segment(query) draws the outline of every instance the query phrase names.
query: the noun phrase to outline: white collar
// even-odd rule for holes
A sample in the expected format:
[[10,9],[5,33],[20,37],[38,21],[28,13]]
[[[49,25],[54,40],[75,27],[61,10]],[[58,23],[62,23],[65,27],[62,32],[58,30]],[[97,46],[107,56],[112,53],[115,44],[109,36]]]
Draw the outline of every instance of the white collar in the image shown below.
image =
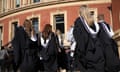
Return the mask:
[[87,23],[85,19],[83,20],[84,22],[84,24],[83,24],[85,28],[88,32],[94,36],[97,36],[95,35],[99,32],[100,28],[97,22],[94,21],[94,24],[96,28],[96,31],[93,30]]
[[110,37],[111,37],[115,34],[114,33],[111,27],[110,26],[110,31],[108,28],[105,23],[102,23],[103,26],[106,32],[109,36]]
[[31,40],[33,41],[37,41],[37,39],[36,35],[32,35],[34,36],[31,36]]
[[51,38],[51,34],[49,37],[49,38],[46,39],[46,43],[44,43],[44,40],[42,36],[42,32],[41,34],[41,39],[40,37],[41,43],[41,44],[44,48],[48,48],[47,47]]
[[44,40],[42,36],[40,40],[41,40],[41,45],[45,48],[47,48],[48,44],[50,40],[49,37],[47,40],[46,38],[46,43],[44,43]]

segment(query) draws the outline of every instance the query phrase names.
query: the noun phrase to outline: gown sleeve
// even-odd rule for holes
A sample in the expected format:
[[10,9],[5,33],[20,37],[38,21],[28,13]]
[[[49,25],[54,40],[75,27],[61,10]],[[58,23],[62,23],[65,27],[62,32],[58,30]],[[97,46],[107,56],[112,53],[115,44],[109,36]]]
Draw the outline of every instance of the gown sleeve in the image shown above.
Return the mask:
[[80,19],[78,18],[75,22],[74,30],[73,31],[73,35],[77,44],[76,43],[75,53],[74,58],[75,56],[75,69],[76,67],[78,71],[79,70],[85,72],[86,72],[84,67],[85,67],[86,62],[85,57],[85,44],[84,40],[85,42],[84,38],[81,26],[80,24],[82,23]]
[[20,61],[20,48],[19,43],[20,45],[19,40],[19,28],[16,28],[15,33],[15,35],[12,41],[12,45],[14,49],[13,48],[14,52],[14,60],[16,65],[19,65]]

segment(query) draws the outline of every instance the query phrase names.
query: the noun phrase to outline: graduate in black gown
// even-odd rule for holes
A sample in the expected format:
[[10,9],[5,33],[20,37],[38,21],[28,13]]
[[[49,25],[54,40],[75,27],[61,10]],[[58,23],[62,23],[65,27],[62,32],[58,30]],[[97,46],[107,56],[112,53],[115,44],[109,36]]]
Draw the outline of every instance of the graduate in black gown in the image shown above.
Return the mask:
[[69,67],[72,72],[73,69],[73,63],[72,65],[74,58],[74,53],[76,45],[76,42],[74,38],[73,33],[74,26],[71,26],[67,33],[67,37],[66,38],[69,43],[70,41],[70,49],[69,53],[68,60]]
[[37,66],[38,62],[37,64],[39,58],[37,54],[38,54],[38,44],[36,35],[32,25],[30,21],[31,20],[25,20],[23,26],[20,26],[17,30],[15,34],[15,36],[12,42],[12,45],[14,49],[14,58],[16,66],[20,68],[20,72],[37,72],[38,68],[37,70]]
[[58,51],[56,41],[56,37],[54,33],[52,31],[52,26],[50,24],[46,24],[42,32],[43,33],[41,33],[37,36],[39,36],[39,46],[40,50],[41,58],[43,61],[44,71],[47,72],[56,72],[57,70],[57,55]]
[[80,8],[80,17],[77,18],[74,24],[75,24],[74,27],[73,34],[76,42],[76,46],[74,54],[74,60],[73,64],[74,66],[74,70],[80,72],[78,71],[83,72],[104,72],[104,58],[103,53],[102,46],[98,37],[99,29],[99,25],[97,23],[90,14],[90,12],[87,6],[86,5],[82,5]]
[[102,43],[103,43],[104,48],[103,46],[104,50],[105,62],[105,66],[106,72],[118,72],[119,69],[120,71],[120,62],[118,52],[118,47],[115,41],[112,37],[113,37],[114,33],[112,29],[104,20],[104,14],[103,16],[102,14],[98,16],[98,20],[100,27],[100,31],[99,35],[101,42]]
[[64,39],[62,33],[59,29],[56,29],[56,42],[59,42],[57,43],[58,53],[57,57],[58,61],[58,71],[62,70],[63,68],[63,70],[66,69],[67,71],[68,67],[68,63],[67,65],[68,62],[67,59],[68,61],[67,56],[67,55],[65,51],[63,43]]

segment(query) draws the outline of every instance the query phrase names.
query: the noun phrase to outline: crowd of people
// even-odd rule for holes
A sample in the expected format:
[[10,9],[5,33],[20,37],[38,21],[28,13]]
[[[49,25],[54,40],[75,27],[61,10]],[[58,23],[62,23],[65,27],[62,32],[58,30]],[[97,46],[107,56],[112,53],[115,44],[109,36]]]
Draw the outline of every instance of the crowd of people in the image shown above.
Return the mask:
[[[52,26],[49,24],[45,24],[44,29],[43,28],[42,32],[36,33],[32,24],[31,21],[26,19],[23,24],[23,26],[16,27],[15,30],[15,35],[13,39],[8,45],[7,47],[11,49],[13,49],[12,55],[12,59],[9,61],[11,61],[14,72],[17,72],[18,70],[21,72],[61,72],[61,69],[65,69],[66,71],[67,72],[112,72],[119,72],[120,70],[120,63],[118,49],[117,43],[115,41],[112,37],[113,37],[114,33],[112,29],[109,24],[108,24],[104,21],[104,17],[103,15],[99,15],[98,18],[98,22],[96,21],[92,15],[89,10],[89,7],[86,5],[81,5],[80,8],[79,12],[80,16],[76,19],[73,25],[70,29],[67,34],[67,39],[69,43],[70,41],[70,47],[68,51],[65,50],[63,40],[64,42],[64,38],[62,35],[61,31],[58,29],[57,28],[55,32],[52,31]],[[3,67],[4,64],[2,64],[4,60],[5,56],[2,56],[2,58],[0,57],[1,72],[5,72],[5,70]],[[10,56],[9,55],[6,51],[6,50],[2,52],[8,55],[6,56]]]

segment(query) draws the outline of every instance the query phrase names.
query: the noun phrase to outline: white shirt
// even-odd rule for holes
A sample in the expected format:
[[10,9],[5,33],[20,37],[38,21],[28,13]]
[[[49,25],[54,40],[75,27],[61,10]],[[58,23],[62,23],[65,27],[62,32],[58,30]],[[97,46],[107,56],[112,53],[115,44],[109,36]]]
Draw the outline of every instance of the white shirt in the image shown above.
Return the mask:
[[33,35],[33,37],[32,35],[30,39],[33,41],[37,41],[37,39],[36,35]]
[[40,37],[41,44],[45,49],[47,47],[49,42],[51,38],[51,34],[46,40],[46,44],[44,41],[45,41],[43,37],[42,38],[42,33],[41,35],[41,39]]
[[41,45],[45,48],[46,48],[49,42],[49,39],[46,39],[46,44],[44,41],[43,37],[41,37]]
[[102,23],[106,32],[110,38],[111,37],[115,34],[114,33],[111,27],[110,26],[110,31],[108,28],[106,25],[107,24]]
[[[72,26],[71,28],[68,32],[67,35],[67,39],[70,43],[71,42],[70,50],[73,51],[75,51],[76,43],[75,38],[74,40],[73,32],[74,28]],[[74,52],[71,52],[70,55],[72,58],[74,56]]]
[[[95,37],[98,32],[99,32],[100,28],[97,22],[95,20],[94,22],[94,26],[95,24],[96,31],[95,31],[88,25],[86,19],[85,21],[84,17],[82,21],[84,22],[84,26],[89,33],[94,37]],[[81,16],[80,19],[82,19]]]

